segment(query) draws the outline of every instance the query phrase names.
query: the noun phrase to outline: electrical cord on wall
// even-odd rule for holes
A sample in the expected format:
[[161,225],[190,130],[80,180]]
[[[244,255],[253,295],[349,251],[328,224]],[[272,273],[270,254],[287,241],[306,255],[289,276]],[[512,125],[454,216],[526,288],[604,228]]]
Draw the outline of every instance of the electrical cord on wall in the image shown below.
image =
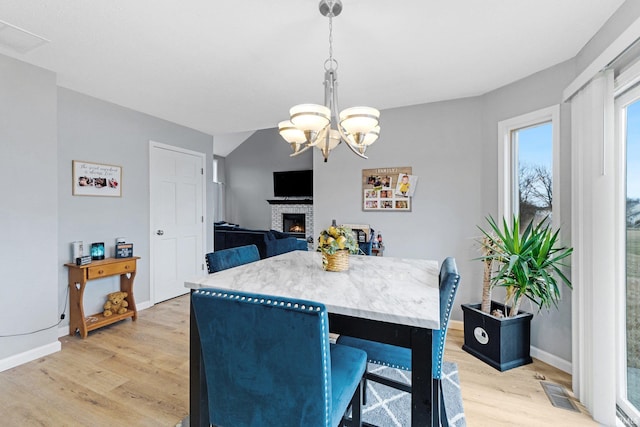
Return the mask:
[[65,298],[65,303],[64,307],[60,316],[60,320],[56,323],[50,326],[46,327],[40,329],[27,332],[11,334],[0,334],[0,338],[6,338],[11,337],[24,336],[33,334],[47,330],[59,326],[62,321],[65,317],[65,314],[67,306],[69,288],[68,286]]

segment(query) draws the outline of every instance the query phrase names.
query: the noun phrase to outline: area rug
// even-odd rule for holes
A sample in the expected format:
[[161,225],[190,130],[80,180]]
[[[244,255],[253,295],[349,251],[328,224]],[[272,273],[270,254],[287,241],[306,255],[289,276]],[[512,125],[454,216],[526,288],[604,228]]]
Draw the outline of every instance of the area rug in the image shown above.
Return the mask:
[[[362,407],[362,413],[363,421],[381,427],[401,427],[410,426],[411,402],[410,394],[367,380],[367,404]],[[462,427],[467,425],[463,409],[457,366],[455,363],[443,362],[443,376],[442,380],[445,405],[450,426],[455,427]],[[394,379],[410,383],[410,372],[373,364],[369,364],[369,371]],[[175,427],[189,427],[189,417],[187,416],[182,422],[178,423]]]
[[[410,426],[411,402],[410,394],[398,390],[372,381],[367,381],[367,403],[363,408],[363,421],[381,427],[401,427]],[[448,362],[443,362],[443,376],[442,380],[445,405],[450,426],[455,427],[467,426],[462,403],[457,364]],[[369,363],[368,371],[403,382],[410,383],[411,373],[409,372]]]

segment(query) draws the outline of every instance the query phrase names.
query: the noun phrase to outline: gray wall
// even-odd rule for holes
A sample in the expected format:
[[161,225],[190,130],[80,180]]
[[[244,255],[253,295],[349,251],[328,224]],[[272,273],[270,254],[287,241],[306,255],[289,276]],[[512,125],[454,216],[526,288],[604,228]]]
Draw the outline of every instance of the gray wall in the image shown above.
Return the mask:
[[[485,215],[491,214],[496,218],[498,214],[498,122],[507,119],[561,103],[563,90],[574,78],[574,61],[567,61],[482,96],[483,127],[482,132],[483,149],[481,155],[483,167],[481,212]],[[532,345],[567,361],[571,361],[571,299],[569,290],[562,289],[563,298],[559,305],[559,310],[537,312],[537,308],[526,301],[522,308],[535,314],[532,324]],[[570,246],[571,212],[571,190],[570,117],[568,108],[561,108],[560,127],[561,132],[560,151],[560,195],[554,194],[554,200],[560,201],[562,235],[563,243]],[[476,301],[480,295],[481,276],[475,279]],[[505,293],[498,289],[493,292],[496,299],[501,299]],[[474,299],[470,294],[471,299],[465,301],[462,296],[458,297],[459,302],[470,302]]]
[[56,120],[56,77],[54,73],[0,55],[0,232],[2,239],[0,246],[0,301],[4,302],[0,315],[0,336],[32,331],[48,328],[43,331],[23,336],[0,338],[0,360],[27,351],[46,346],[58,346],[56,325],[64,302],[58,300],[58,279],[57,194],[58,190]]
[[[443,260],[447,255],[456,257],[460,273],[465,280],[461,282],[459,302],[475,299],[474,281],[469,279],[482,273],[477,264],[469,260],[477,255],[473,249],[473,240],[477,233],[475,226],[482,217],[479,207],[481,203],[482,191],[481,183],[482,165],[478,160],[482,156],[481,123],[482,108],[479,98],[472,98],[386,110],[381,113],[381,137],[367,150],[368,160],[364,160],[352,154],[348,147],[341,146],[334,150],[327,163],[322,163],[322,156],[316,153],[314,160],[314,198],[315,236],[334,219],[339,223],[365,223],[382,233],[386,256]],[[414,175],[419,177],[413,198],[411,212],[362,212],[362,169],[411,166]],[[454,318],[461,318],[461,309],[457,304],[454,309]]]
[[277,171],[283,171],[312,169],[312,155],[310,150],[295,157],[289,157],[291,150],[289,145],[280,136],[277,129],[267,129],[256,132],[225,158],[225,188],[227,205],[225,221],[236,223],[246,228],[265,229],[271,229],[271,207],[265,200],[273,198],[273,181],[272,172]]
[[[211,160],[213,155],[213,138],[209,135],[72,91],[60,88],[58,92],[58,135],[59,145],[57,171],[59,183],[59,244],[59,265],[70,261],[70,243],[76,240],[83,240],[86,249],[91,242],[104,242],[109,255],[113,249],[115,238],[122,236],[134,244],[134,254],[140,257],[134,287],[137,304],[150,303],[149,178],[149,144],[150,140],[206,154],[207,218],[213,219],[213,192]],[[73,196],[71,191],[72,171],[72,160],[81,160],[122,166],[122,198]],[[90,314],[101,310],[105,294],[119,288],[118,278],[106,278],[91,282],[85,293],[85,311]],[[59,299],[66,298],[67,268],[60,267],[58,273]],[[212,221],[208,220],[205,241],[207,251],[212,250]]]

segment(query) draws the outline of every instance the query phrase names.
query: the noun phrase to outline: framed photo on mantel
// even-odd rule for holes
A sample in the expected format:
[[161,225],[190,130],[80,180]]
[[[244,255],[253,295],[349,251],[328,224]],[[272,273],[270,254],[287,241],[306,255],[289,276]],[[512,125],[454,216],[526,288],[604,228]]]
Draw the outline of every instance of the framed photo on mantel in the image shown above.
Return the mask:
[[72,179],[72,194],[80,196],[102,196],[121,197],[122,173],[122,168],[119,166],[81,161],[73,160],[72,165],[73,176]]
[[392,167],[388,168],[362,169],[362,203],[363,211],[394,211],[399,212],[403,211],[407,212],[411,212],[411,197],[414,193],[417,182],[417,176],[412,175],[412,167]]

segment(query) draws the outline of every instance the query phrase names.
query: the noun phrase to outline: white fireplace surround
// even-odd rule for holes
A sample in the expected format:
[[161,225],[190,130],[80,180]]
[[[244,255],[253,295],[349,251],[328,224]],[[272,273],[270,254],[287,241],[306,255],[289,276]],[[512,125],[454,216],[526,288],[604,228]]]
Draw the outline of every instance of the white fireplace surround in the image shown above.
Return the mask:
[[286,232],[283,228],[283,214],[305,214],[305,237],[308,241],[309,237],[313,240],[313,204],[291,204],[291,202],[284,204],[278,204],[277,201],[270,201],[271,207],[271,229]]

